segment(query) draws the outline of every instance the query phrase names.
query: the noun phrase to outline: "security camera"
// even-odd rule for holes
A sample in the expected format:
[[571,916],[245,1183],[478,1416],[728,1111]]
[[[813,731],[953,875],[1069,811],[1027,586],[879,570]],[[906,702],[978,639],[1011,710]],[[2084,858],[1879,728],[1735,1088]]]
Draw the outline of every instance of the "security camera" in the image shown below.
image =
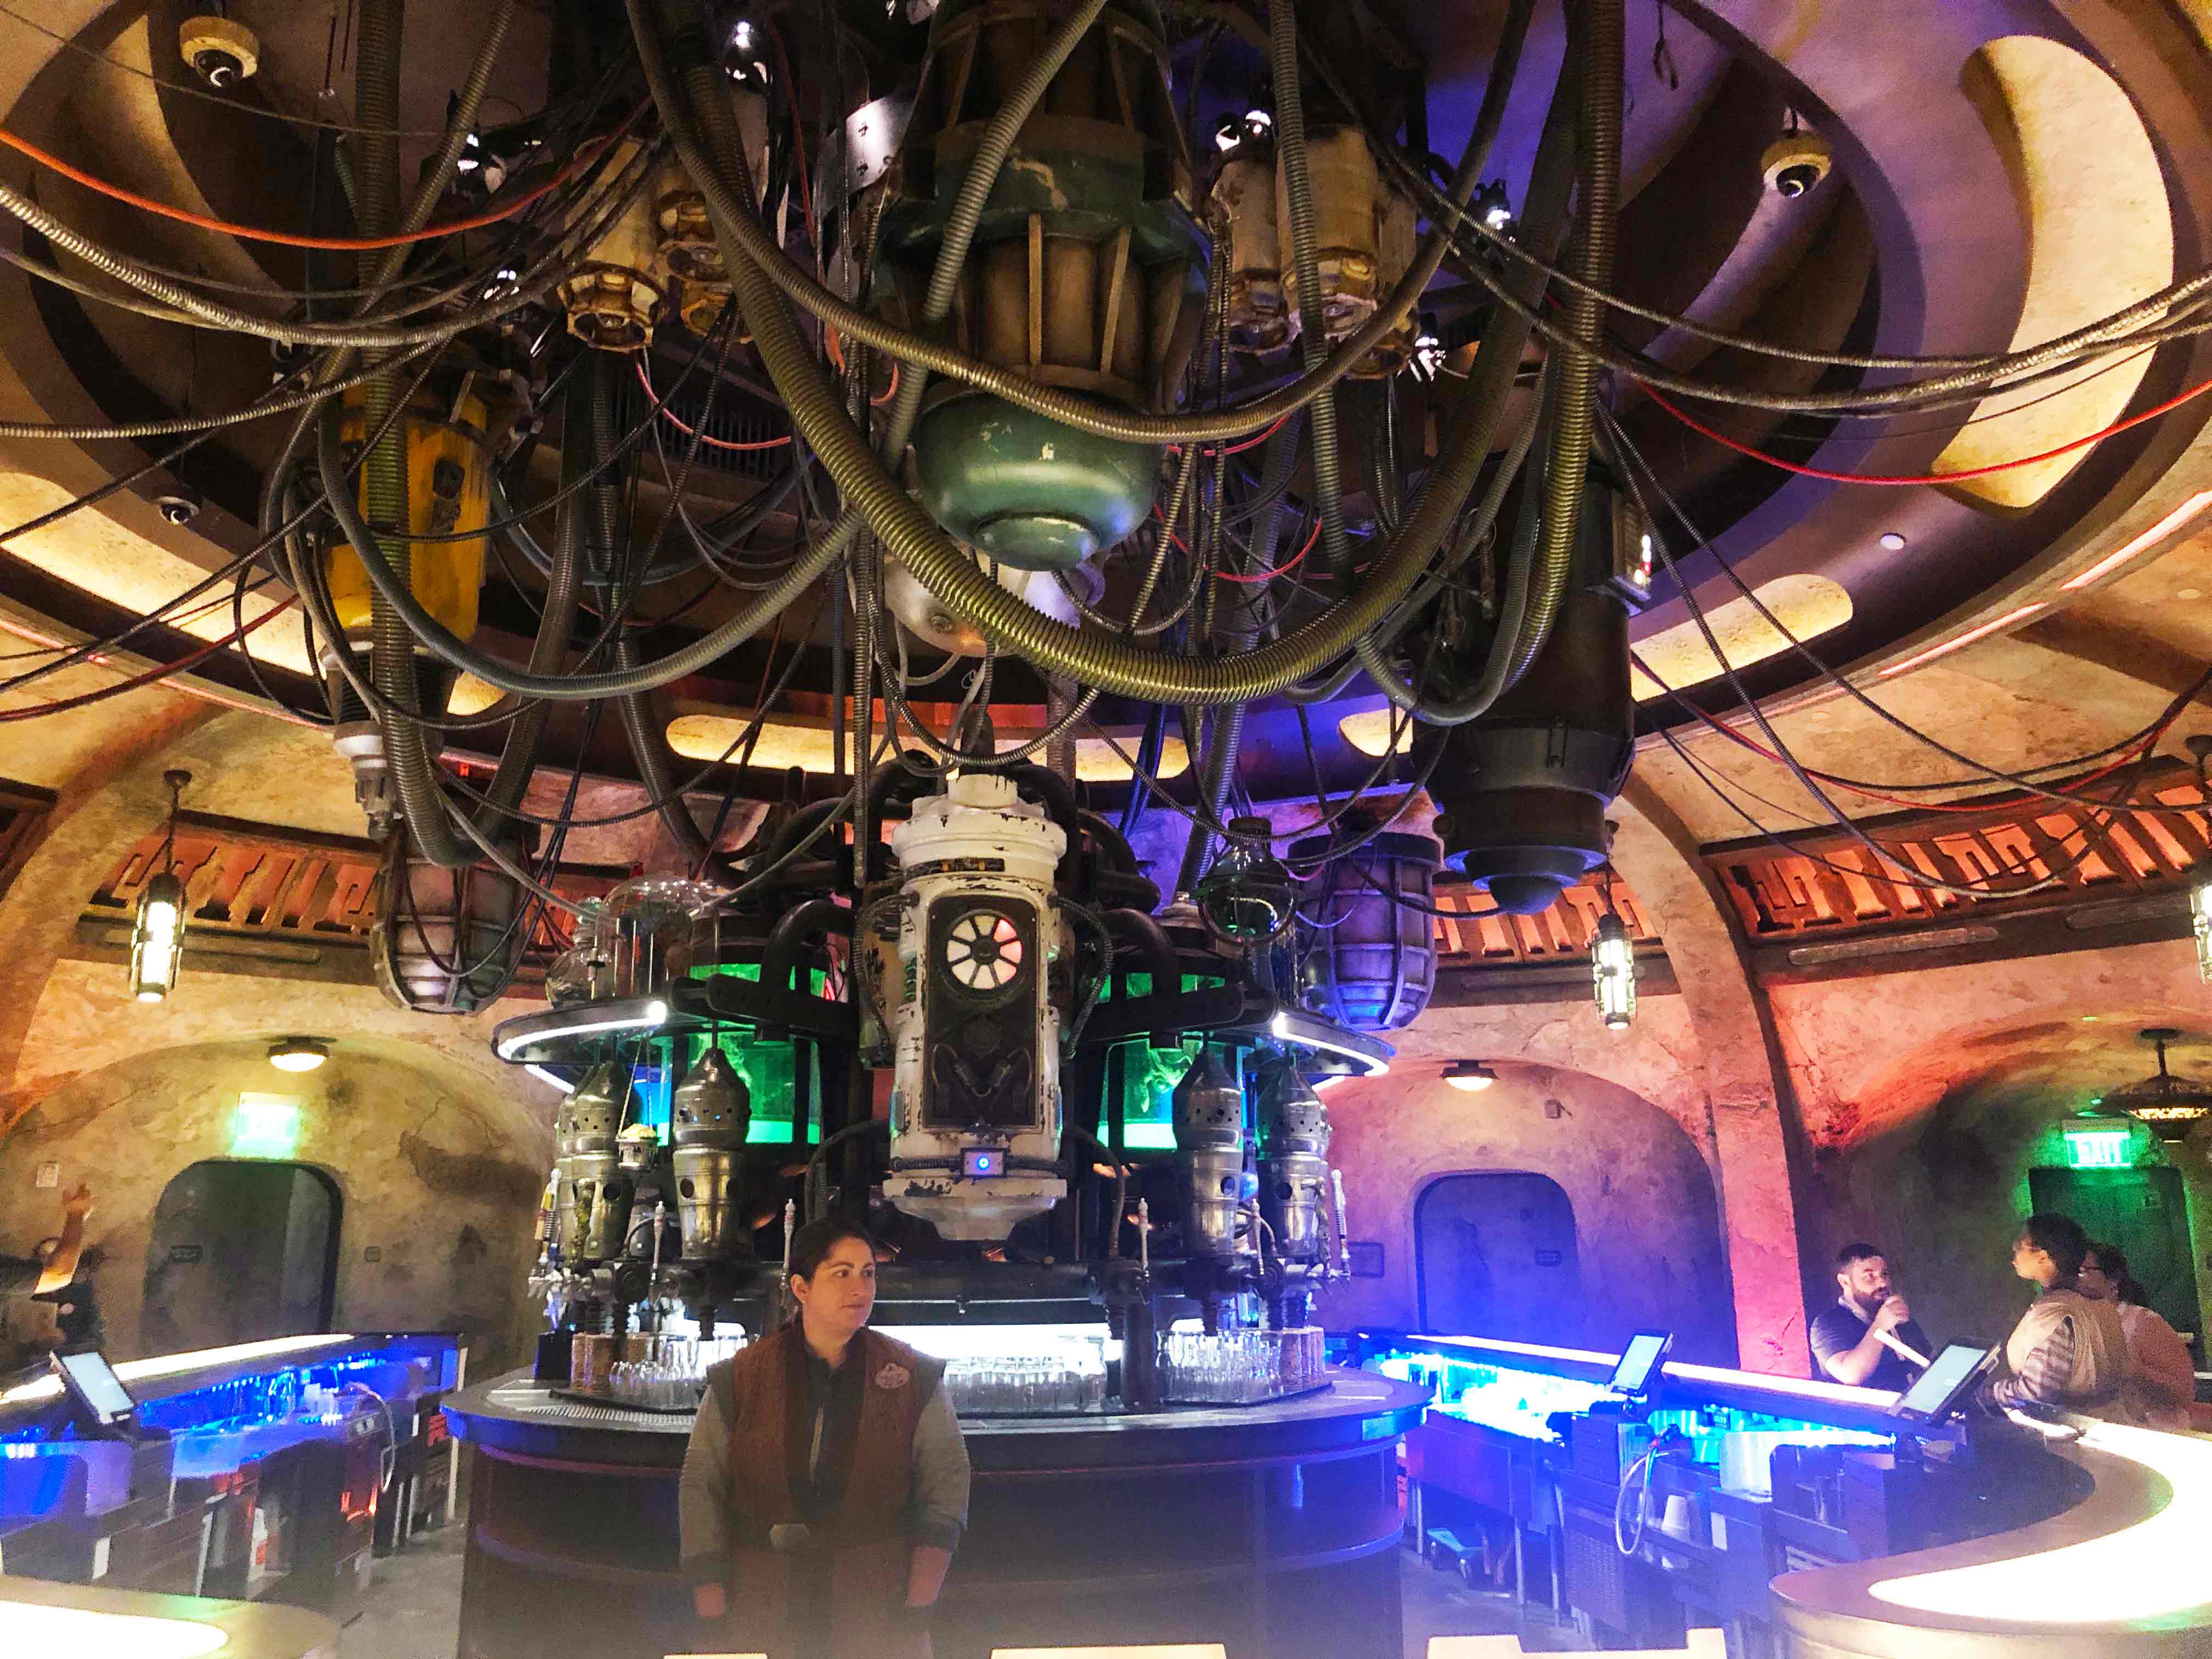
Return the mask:
[[1833,166],[1832,149],[1824,138],[1807,129],[1783,135],[1767,147],[1761,158],[1761,169],[1766,186],[1785,199],[1794,199],[1807,194],[1826,176]]
[[198,493],[189,486],[179,483],[151,499],[167,524],[180,526],[191,521],[201,511],[202,499]]
[[186,19],[179,27],[179,55],[215,91],[226,91],[256,74],[260,44],[252,30],[229,18],[214,15],[198,15]]

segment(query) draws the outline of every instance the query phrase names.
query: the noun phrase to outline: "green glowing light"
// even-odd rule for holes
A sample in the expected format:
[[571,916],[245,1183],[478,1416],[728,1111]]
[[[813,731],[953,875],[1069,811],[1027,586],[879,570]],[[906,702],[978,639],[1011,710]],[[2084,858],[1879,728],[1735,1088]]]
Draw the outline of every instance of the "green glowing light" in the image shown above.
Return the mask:
[[245,1091],[240,1095],[229,1151],[232,1157],[245,1158],[289,1158],[294,1154],[301,1132],[301,1103],[294,1097]]
[[2067,1131],[2065,1136],[2070,1164],[2075,1169],[2119,1169],[2131,1167],[2131,1135],[2126,1129],[2099,1129],[2086,1131]]

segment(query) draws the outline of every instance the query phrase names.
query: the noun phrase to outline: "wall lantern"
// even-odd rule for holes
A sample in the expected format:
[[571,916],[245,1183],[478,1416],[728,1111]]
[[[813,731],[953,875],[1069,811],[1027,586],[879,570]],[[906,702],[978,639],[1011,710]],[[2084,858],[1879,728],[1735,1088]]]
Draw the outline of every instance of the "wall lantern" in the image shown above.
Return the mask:
[[191,780],[190,772],[179,769],[165,772],[163,780],[171,793],[171,807],[161,852],[161,868],[146,881],[137,903],[131,944],[131,975],[134,994],[140,1002],[160,1002],[176,983],[182,952],[185,896],[184,884],[173,872],[173,848],[180,791]]
[[1625,1030],[1634,1019],[1637,1000],[1634,949],[1623,919],[1612,907],[1608,890],[1607,914],[1599,920],[1591,945],[1591,964],[1595,1006],[1607,1028]]

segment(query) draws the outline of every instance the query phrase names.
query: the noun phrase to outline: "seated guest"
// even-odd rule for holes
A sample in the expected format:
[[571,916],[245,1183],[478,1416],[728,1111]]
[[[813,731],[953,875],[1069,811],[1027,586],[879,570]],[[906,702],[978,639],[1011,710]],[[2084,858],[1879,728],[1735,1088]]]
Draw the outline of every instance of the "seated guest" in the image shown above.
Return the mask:
[[2029,1216],[2014,1242],[2012,1262],[2016,1275],[2039,1285],[2039,1297],[2021,1316],[2003,1346],[2004,1371],[1983,1388],[1984,1402],[1999,1409],[2030,1405],[2063,1409],[2119,1420],[2127,1419],[2121,1396],[2127,1370],[2127,1345],[2114,1305],[2085,1296],[2077,1281],[2090,1246],[2086,1233],[2072,1218],[2054,1213]]
[[1826,1376],[1846,1384],[1901,1392],[1909,1387],[1919,1370],[1881,1340],[1886,1334],[1924,1357],[1931,1352],[1929,1340],[1914,1321],[1905,1299],[1894,1291],[1887,1259],[1878,1245],[1856,1241],[1843,1247],[1836,1257],[1838,1300],[1811,1319],[1808,1334],[1814,1358]]
[[2194,1364],[2187,1344],[2162,1316],[2144,1304],[2143,1289],[2131,1276],[2125,1255],[2112,1243],[2092,1243],[2078,1276],[2077,1287],[2083,1296],[2114,1305],[2125,1342],[2128,1371],[2122,1398],[2132,1419],[2152,1427],[2179,1431],[2191,1429],[2189,1406],[2194,1396]]

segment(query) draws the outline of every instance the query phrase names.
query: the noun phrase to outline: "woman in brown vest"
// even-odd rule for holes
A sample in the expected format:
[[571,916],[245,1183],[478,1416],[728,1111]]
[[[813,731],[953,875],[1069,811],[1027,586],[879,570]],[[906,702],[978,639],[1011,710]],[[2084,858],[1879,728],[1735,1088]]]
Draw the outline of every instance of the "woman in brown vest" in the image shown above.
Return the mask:
[[865,1230],[846,1220],[820,1219],[793,1235],[787,1267],[799,1318],[712,1370],[682,1471],[680,1518],[684,1569],[700,1619],[719,1625],[729,1648],[780,1659],[930,1659],[927,1620],[966,1522],[969,1464],[938,1361],[866,1328],[875,1296],[876,1247]]
[[2061,1213],[2039,1213],[2027,1217],[2014,1241],[2012,1257],[2014,1273],[2039,1286],[2039,1297],[2021,1316],[2004,1346],[2002,1373],[1983,1387],[1984,1400],[1997,1407],[2040,1407],[2127,1421],[2120,1395],[2128,1371],[2125,1338],[2112,1304],[2083,1296],[2076,1283],[2090,1244],[2081,1225]]

